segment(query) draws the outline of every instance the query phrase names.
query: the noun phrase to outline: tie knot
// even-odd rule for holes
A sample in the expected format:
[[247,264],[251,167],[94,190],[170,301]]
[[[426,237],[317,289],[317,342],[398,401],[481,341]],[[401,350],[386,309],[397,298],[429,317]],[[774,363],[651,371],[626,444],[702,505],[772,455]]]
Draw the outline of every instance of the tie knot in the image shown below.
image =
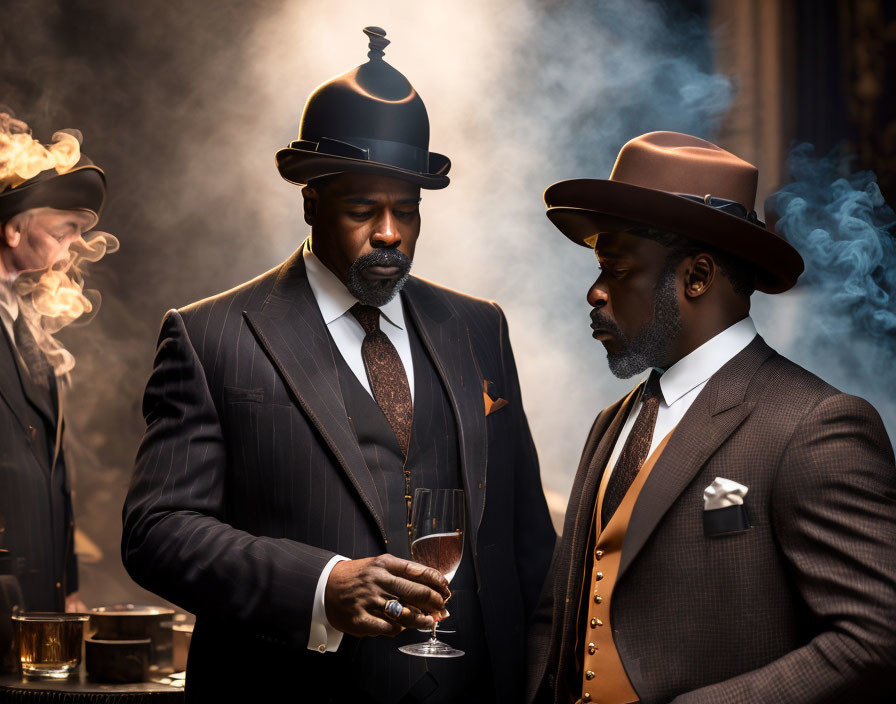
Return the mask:
[[654,369],[648,378],[641,396],[642,403],[655,399],[662,398],[662,392],[660,384],[660,378],[661,374]]
[[379,323],[380,309],[372,306],[356,303],[351,307],[350,311],[360,324],[366,335],[379,330]]

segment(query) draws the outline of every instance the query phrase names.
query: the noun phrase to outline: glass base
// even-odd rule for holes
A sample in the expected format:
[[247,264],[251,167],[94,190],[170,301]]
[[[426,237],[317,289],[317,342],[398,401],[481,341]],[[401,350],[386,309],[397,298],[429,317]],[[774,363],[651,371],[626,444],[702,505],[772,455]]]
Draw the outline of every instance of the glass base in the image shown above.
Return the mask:
[[465,655],[464,651],[458,650],[443,642],[436,639],[432,639],[423,643],[419,643],[402,646],[398,649],[403,653],[416,656],[428,657],[449,658],[459,657]]
[[22,663],[22,671],[25,676],[32,677],[54,679],[63,679],[68,678],[78,667],[77,661],[73,664],[67,663],[39,664],[31,663]]

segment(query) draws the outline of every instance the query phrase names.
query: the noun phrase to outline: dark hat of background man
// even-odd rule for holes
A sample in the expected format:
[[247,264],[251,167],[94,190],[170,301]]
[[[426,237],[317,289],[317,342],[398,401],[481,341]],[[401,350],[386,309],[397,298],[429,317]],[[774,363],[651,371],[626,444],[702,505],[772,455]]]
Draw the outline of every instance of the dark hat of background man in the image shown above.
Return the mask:
[[[46,207],[62,210],[81,210],[89,212],[94,216],[94,220],[88,229],[94,227],[100,216],[106,195],[106,182],[104,172],[82,153],[80,159],[73,167],[60,174],[55,168],[45,169],[33,177],[13,187],[0,191],[0,222],[6,222],[14,216],[30,209]],[[82,141],[81,133],[77,130],[61,130],[75,137],[79,145]],[[6,117],[14,117],[12,111],[5,106],[0,106],[0,112],[6,113]]]
[[298,139],[276,153],[276,165],[282,177],[288,181],[301,185],[320,177],[347,172],[374,173],[408,181],[428,189],[440,189],[448,185],[449,157],[429,151],[429,120],[423,101],[405,76],[383,60],[385,47],[390,43],[385,37],[386,31],[377,27],[367,27],[363,31],[369,38],[369,61],[321,85],[309,97],[303,110]]
[[601,233],[646,226],[677,234],[735,256],[753,266],[757,273],[756,289],[766,293],[784,292],[795,284],[804,267],[802,257],[786,240],[766,228],[754,211],[758,174],[756,167],[707,141],[677,132],[652,132],[633,139],[622,147],[609,180],[573,179],[552,184],[544,193],[548,217],[559,230],[578,245],[594,247]]

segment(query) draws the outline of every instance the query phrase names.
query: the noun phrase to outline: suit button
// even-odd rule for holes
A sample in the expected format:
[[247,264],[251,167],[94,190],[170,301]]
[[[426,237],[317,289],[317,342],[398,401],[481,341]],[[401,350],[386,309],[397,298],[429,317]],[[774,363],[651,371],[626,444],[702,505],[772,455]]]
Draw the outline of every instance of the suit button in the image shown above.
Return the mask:
[[594,601],[599,604],[602,603],[602,596],[601,596],[596,593],[594,595]]
[[602,550],[596,549],[595,552],[595,560],[599,560],[603,557],[604,553]]
[[588,652],[590,655],[594,655],[597,651],[597,647],[595,643],[592,642],[588,644]]
[[37,429],[33,426],[28,425],[28,430],[30,437],[31,441],[35,441],[36,439],[37,433]]
[[598,581],[602,580],[604,576],[602,572],[597,572],[595,576],[595,580]]
[[61,589],[62,587],[62,583],[57,581],[55,585],[55,586],[57,589]]
[[585,678],[588,680],[592,680],[595,676],[594,672],[590,670],[587,670],[585,674]]

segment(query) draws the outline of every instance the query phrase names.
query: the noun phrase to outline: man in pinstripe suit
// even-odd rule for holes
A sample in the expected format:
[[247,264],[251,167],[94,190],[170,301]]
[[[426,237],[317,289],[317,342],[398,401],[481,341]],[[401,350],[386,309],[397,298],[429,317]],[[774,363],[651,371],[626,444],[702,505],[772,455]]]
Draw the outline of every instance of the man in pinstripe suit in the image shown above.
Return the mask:
[[[404,77],[381,59],[385,32],[369,27],[370,61],[317,89],[304,108],[300,138],[276,156],[281,175],[301,185],[311,236],[283,265],[236,289],[169,313],[163,324],[155,366],[143,401],[147,427],[124,512],[123,560],[136,581],[197,615],[186,680],[188,701],[267,701],[287,690],[293,701],[452,702],[513,701],[522,696],[525,629],[544,578],[554,541],[503,313],[498,307],[407,275],[420,228],[419,189],[447,186],[448,158],[428,151],[428,121],[423,103]],[[425,638],[414,629],[444,615],[447,585],[441,574],[410,561],[406,499],[417,487],[466,490],[465,553],[450,588],[449,642],[467,652],[462,658],[440,660],[404,655],[397,646]],[[397,620],[388,618],[383,608],[393,596],[405,605]],[[375,367],[390,367],[390,395],[385,397]],[[375,336],[383,355],[373,360],[363,348]],[[371,333],[358,304],[377,320]]]

